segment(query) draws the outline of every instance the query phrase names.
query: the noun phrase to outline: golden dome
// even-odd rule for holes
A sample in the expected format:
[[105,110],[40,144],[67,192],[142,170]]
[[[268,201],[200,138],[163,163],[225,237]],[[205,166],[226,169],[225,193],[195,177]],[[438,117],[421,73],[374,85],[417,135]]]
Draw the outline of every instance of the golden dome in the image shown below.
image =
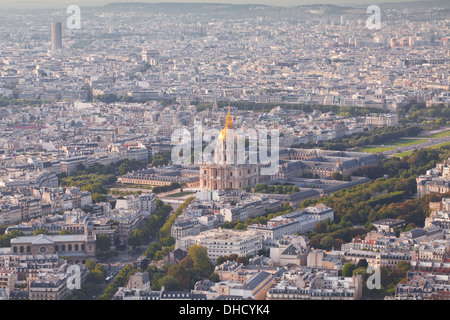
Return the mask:
[[230,106],[228,106],[228,114],[226,117],[226,122],[225,127],[220,133],[218,137],[219,142],[220,141],[224,141],[226,138],[226,133],[227,129],[232,129],[233,127],[232,121],[232,117],[230,114]]

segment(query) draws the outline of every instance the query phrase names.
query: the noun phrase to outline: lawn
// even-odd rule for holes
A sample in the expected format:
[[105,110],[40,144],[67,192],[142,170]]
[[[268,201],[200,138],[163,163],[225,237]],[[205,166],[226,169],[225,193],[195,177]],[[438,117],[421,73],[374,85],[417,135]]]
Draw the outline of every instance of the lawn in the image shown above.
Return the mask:
[[450,141],[443,143],[436,145],[428,147],[430,148],[439,148],[443,146],[450,145]]
[[[407,156],[411,155],[414,150],[410,150],[402,153],[394,154],[393,157],[400,157]],[[425,148],[430,148],[434,149],[439,148],[443,146],[450,145],[450,141],[448,142],[443,143],[436,145],[427,147]],[[426,149],[424,148],[419,148],[422,149]]]
[[182,197],[188,195],[194,194],[196,192],[177,192],[179,193],[170,194],[172,195],[167,195],[167,197]]
[[437,138],[442,138],[448,136],[450,136],[450,130],[448,131],[446,131],[438,133],[431,135],[425,137],[428,138],[432,138],[430,139]]
[[356,150],[357,152],[378,153],[387,151],[392,150],[398,147],[405,146],[410,146],[422,143],[427,141],[427,139],[396,139],[388,141],[385,145],[375,146],[371,146],[359,148]]
[[393,157],[397,157],[401,158],[405,156],[410,156],[414,150],[410,150],[412,151],[407,151],[402,153],[394,154]]
[[428,141],[425,139],[395,139],[397,140],[393,140],[386,143],[386,145],[391,146],[408,146],[422,143]]
[[365,147],[359,148],[355,151],[358,152],[376,153],[378,153],[390,150],[395,149],[395,147],[388,147],[374,146],[372,147]]

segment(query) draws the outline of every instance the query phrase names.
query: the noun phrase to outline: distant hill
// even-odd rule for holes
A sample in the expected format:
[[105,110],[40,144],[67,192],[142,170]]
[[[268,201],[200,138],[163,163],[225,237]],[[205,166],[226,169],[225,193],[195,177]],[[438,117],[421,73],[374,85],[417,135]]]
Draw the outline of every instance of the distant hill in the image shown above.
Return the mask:
[[[150,3],[140,2],[130,2],[128,3],[112,3],[102,6],[108,8],[121,8],[132,9],[139,8],[159,12],[173,12],[185,13],[190,11],[194,12],[203,11],[215,11],[219,9],[222,11],[249,10],[256,8],[286,8],[287,6],[277,5],[253,4],[237,4],[221,3],[171,2]],[[311,4],[288,6],[288,7],[295,9],[318,10],[323,9],[327,13],[336,13],[355,8],[367,7],[370,4],[375,4],[387,8],[430,8],[435,7],[450,8],[450,0],[428,0],[401,2],[395,1],[391,2],[387,1],[381,1],[376,3],[373,1],[369,1],[365,4],[361,3],[357,3],[349,5],[347,0],[342,0],[343,5],[337,4],[320,4],[319,0],[317,4]]]
[[[115,8],[149,10],[163,13],[168,12],[175,13],[198,12],[199,10],[203,12],[222,10],[226,12],[236,12],[236,10],[251,10],[257,8],[263,9],[272,8],[284,8],[288,7],[297,9],[316,10],[324,7],[326,12],[335,12],[353,8],[362,8],[372,4],[375,4],[385,8],[430,8],[435,7],[446,8],[450,8],[450,0],[426,0],[402,2],[396,1],[377,1],[365,0],[349,4],[350,0],[342,0],[342,4],[321,4],[319,0],[317,4],[292,5],[290,6],[277,5],[275,0],[273,0],[274,5],[258,4],[240,4],[218,3],[204,3],[190,2],[164,2],[154,3],[134,1],[126,3],[124,2],[114,2],[103,4],[108,0],[94,0],[90,1],[86,0],[78,0],[77,3],[80,7],[92,7],[117,9]],[[0,9],[14,8],[27,9],[41,9],[54,8],[56,9],[65,8],[73,2],[69,0],[23,0],[19,1],[9,0],[4,0]],[[260,0],[264,2],[269,0]]]
[[163,13],[167,12],[174,13],[205,12],[211,11],[216,13],[218,9],[222,12],[232,12],[237,10],[241,11],[244,10],[248,10],[256,8],[271,8],[271,6],[260,4],[238,4],[216,3],[199,3],[191,2],[193,3],[172,2],[152,3],[133,2],[129,3],[111,3],[103,6],[103,8],[118,9],[122,8],[130,10],[136,9],[147,10],[154,12],[159,12]]
[[446,8],[450,8],[450,1],[448,0],[425,0],[421,1],[401,2],[382,2],[377,5],[382,6],[386,8],[412,8],[410,9],[419,8],[430,8],[437,7]]

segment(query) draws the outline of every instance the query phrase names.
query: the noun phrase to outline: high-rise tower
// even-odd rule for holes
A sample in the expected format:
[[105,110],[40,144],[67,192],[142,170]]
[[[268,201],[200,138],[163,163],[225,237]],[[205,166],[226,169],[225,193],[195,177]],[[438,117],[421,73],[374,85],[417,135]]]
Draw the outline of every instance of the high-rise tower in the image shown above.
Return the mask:
[[62,27],[61,22],[53,22],[51,25],[51,40],[52,50],[57,50],[62,48]]

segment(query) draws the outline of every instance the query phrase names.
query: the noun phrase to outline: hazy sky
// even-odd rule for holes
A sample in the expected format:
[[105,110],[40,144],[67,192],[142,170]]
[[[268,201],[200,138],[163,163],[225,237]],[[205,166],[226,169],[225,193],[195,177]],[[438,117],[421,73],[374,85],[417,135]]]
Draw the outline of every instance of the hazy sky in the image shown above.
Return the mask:
[[410,2],[415,0],[335,0],[177,0],[171,1],[159,0],[138,0],[134,1],[126,0],[14,0],[0,0],[0,7],[5,8],[13,7],[28,8],[39,7],[43,8],[52,7],[56,8],[65,7],[69,5],[90,6],[97,6],[109,3],[145,2],[149,3],[168,2],[178,2],[217,3],[246,4],[259,4],[287,6],[295,5],[316,4],[356,5],[379,4],[385,2]]

